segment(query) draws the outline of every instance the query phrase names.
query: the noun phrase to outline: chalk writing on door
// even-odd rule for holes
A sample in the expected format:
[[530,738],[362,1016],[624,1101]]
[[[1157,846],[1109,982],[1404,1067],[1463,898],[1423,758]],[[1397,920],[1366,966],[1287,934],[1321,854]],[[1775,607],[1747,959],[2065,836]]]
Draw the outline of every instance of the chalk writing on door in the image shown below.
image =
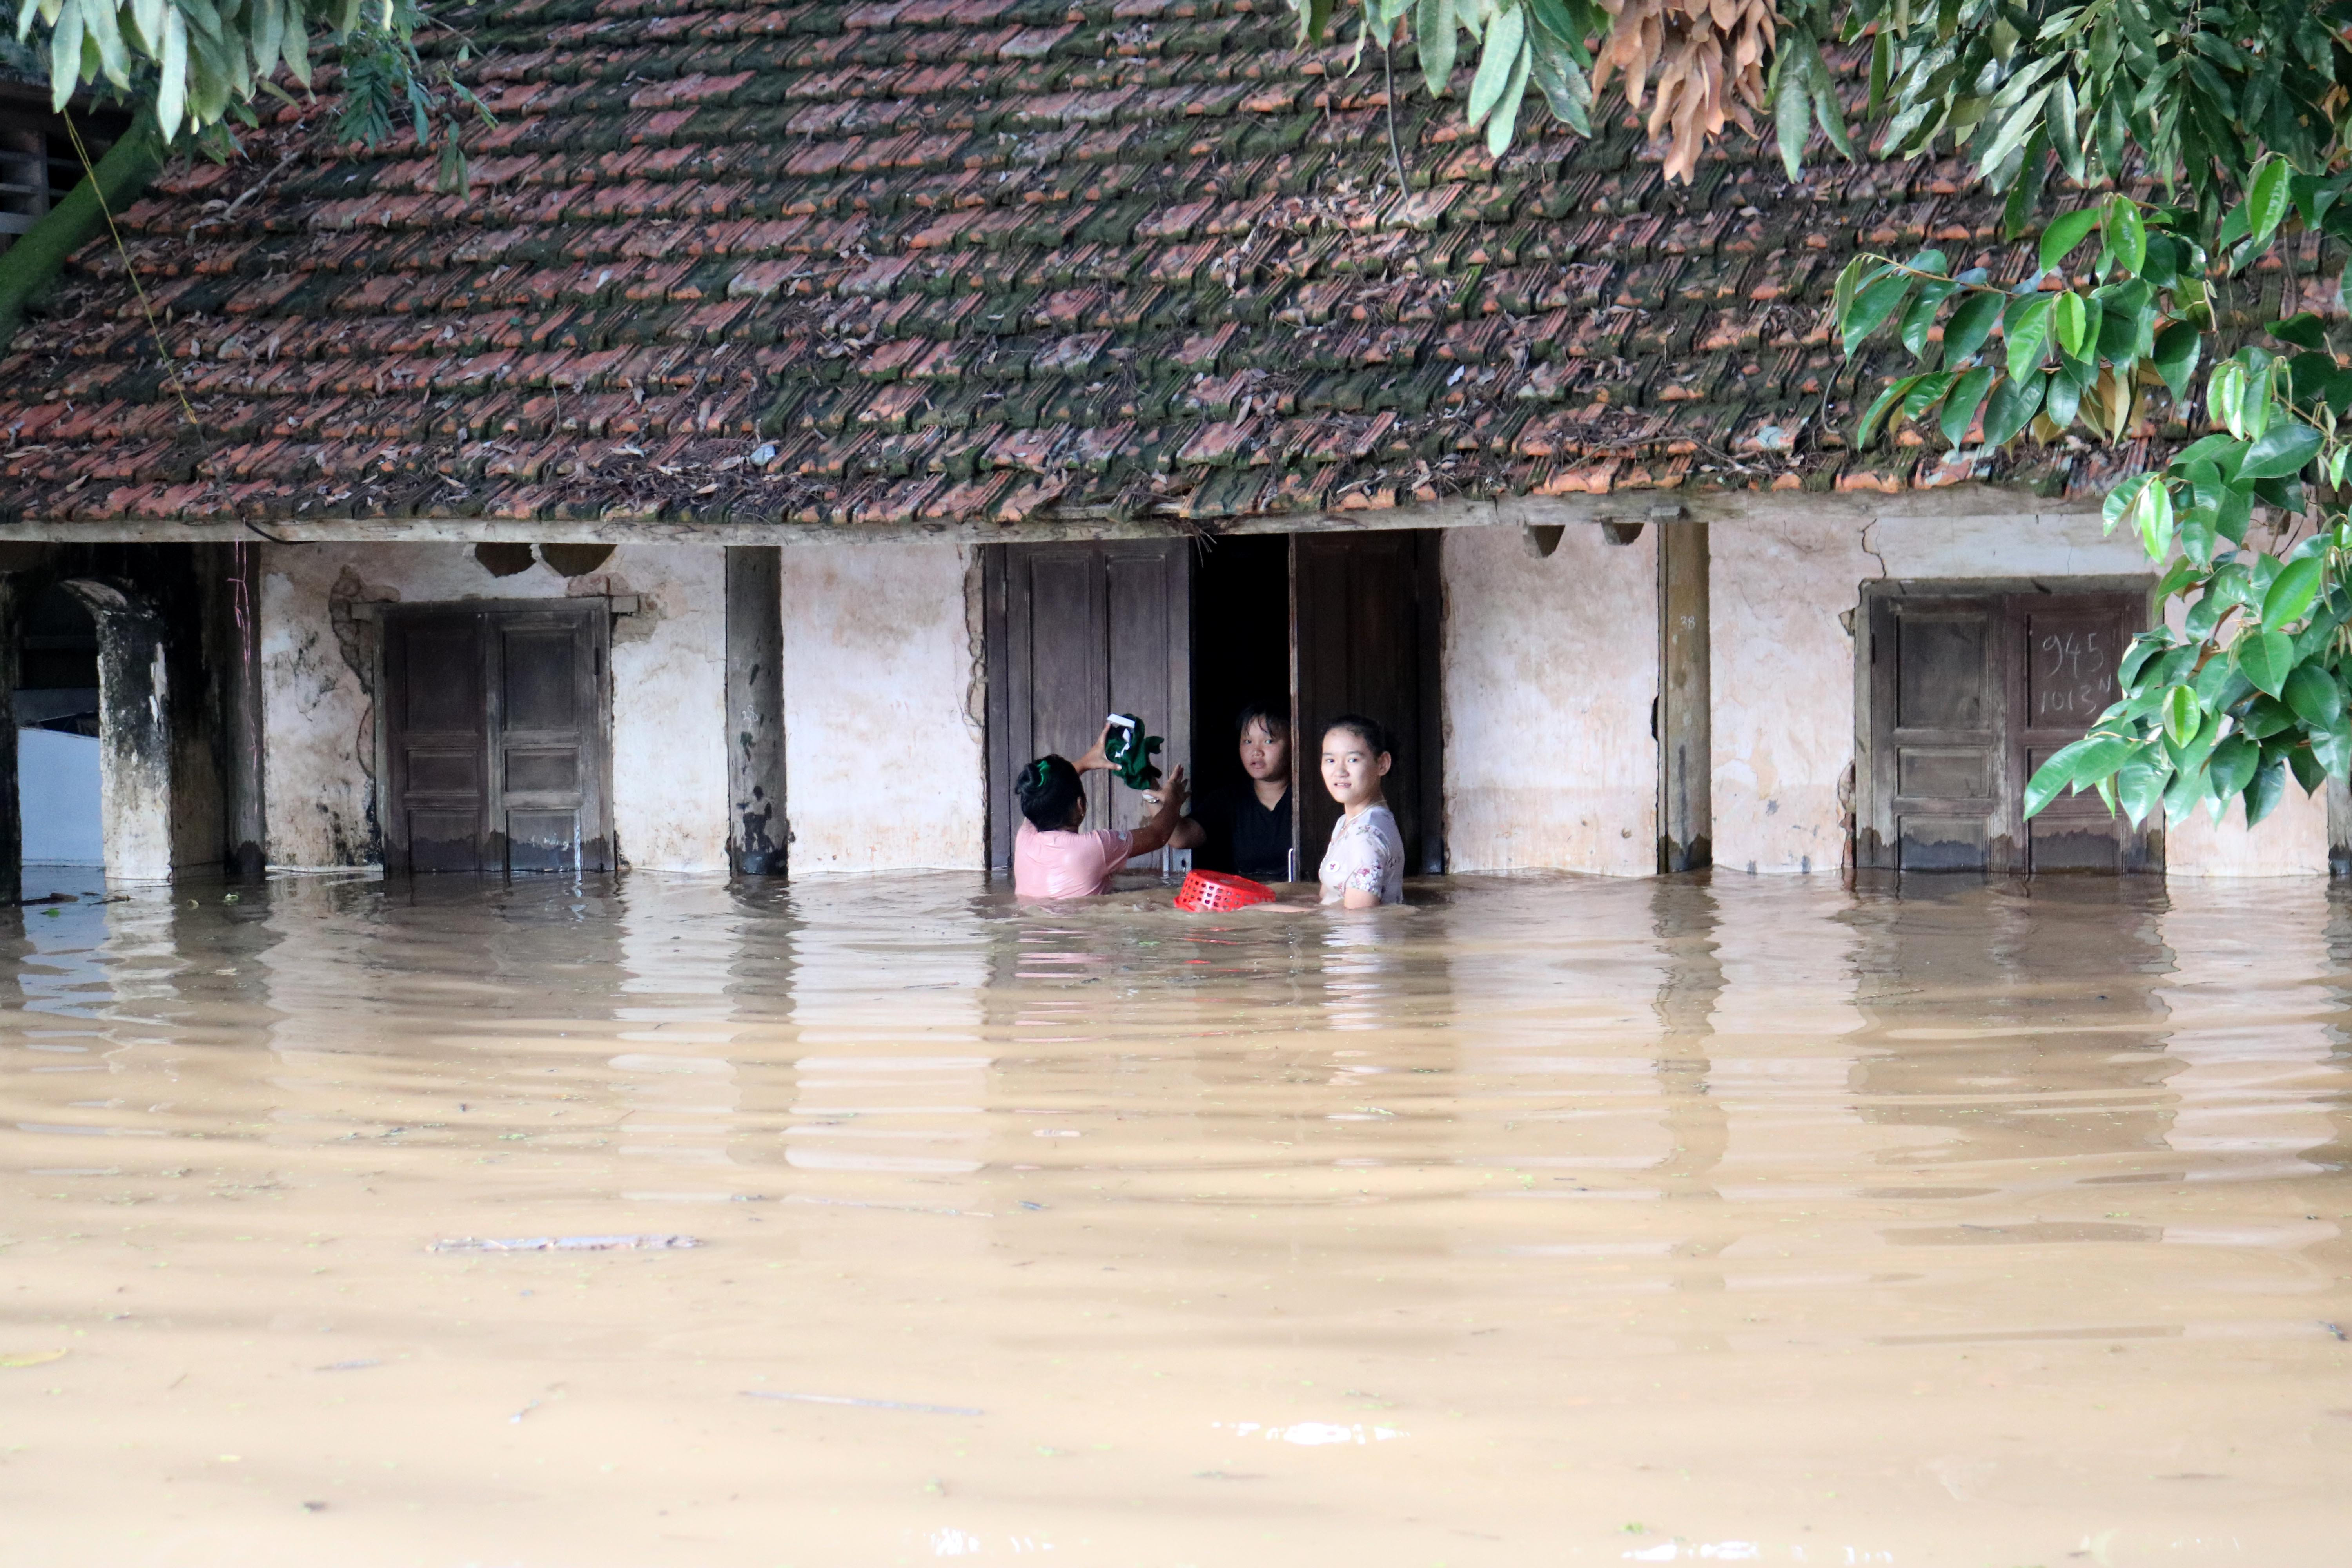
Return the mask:
[[2034,638],[2034,725],[2072,723],[2086,727],[2112,700],[2114,663],[2105,628],[2074,627],[2043,632]]

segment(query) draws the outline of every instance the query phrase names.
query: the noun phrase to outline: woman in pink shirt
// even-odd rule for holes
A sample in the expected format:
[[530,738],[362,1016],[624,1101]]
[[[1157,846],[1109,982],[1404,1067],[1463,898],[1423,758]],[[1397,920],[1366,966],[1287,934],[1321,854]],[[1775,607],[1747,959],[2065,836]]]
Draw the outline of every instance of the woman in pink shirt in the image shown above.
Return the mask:
[[1080,831],[1087,812],[1081,775],[1110,767],[1100,738],[1094,747],[1075,763],[1056,754],[1038,759],[1023,769],[1015,789],[1024,819],[1017,831],[1013,857],[1015,893],[1021,898],[1060,899],[1094,896],[1106,890],[1110,876],[1134,857],[1149,854],[1165,845],[1180,822],[1188,790],[1182,767],[1175,768],[1160,791],[1158,809],[1150,821],[1136,830]]

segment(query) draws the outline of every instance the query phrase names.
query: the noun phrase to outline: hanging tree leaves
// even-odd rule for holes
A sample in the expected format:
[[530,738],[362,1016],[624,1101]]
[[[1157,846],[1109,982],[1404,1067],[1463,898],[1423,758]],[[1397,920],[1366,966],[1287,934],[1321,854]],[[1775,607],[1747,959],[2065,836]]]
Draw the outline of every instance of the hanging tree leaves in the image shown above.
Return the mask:
[[[1465,36],[1477,64],[1468,110],[1498,154],[1511,141],[1518,91],[1537,81],[1559,118],[1588,135],[1595,97],[1613,81],[1666,144],[1666,176],[1688,182],[1711,140],[1765,109],[1791,178],[1820,142],[1850,158],[1858,151],[1825,48],[1867,48],[1869,153],[1895,159],[1958,153],[2006,199],[2009,233],[2034,252],[2022,273],[1937,252],[1857,258],[1836,281],[1831,323],[1849,355],[1876,333],[1893,334],[1917,363],[1870,402],[1853,434],[1863,447],[1907,425],[1958,453],[2070,438],[2116,447],[2145,422],[2154,395],[2201,408],[2213,428],[2152,471],[2126,475],[2105,499],[2105,527],[2131,529],[2158,569],[2167,622],[2135,637],[2116,669],[2122,699],[2029,781],[2028,816],[2068,790],[2092,790],[2135,821],[2242,803],[2250,824],[2275,808],[2290,778],[2307,791],[2352,775],[2352,336],[2298,309],[2225,354],[2220,331],[2260,295],[2245,274],[2287,237],[2310,233],[2352,247],[2352,0],[2223,1],[1798,0],[1366,0],[1361,34],[1387,42],[1409,10],[1431,92],[1444,92]],[[2043,226],[2040,216],[2053,174],[2079,194]],[[1330,0],[1313,0],[1301,31],[1321,32]]]
[[376,145],[406,122],[422,148],[439,144],[441,186],[462,192],[467,176],[455,122],[463,112],[488,115],[453,69],[467,58],[463,44],[451,55],[427,61],[414,42],[430,18],[415,0],[19,0],[16,37],[45,42],[54,107],[63,110],[78,89],[100,82],[152,110],[156,128],[167,142],[184,132],[208,138],[217,151],[233,121],[256,123],[251,105],[264,93],[292,100],[275,79],[281,69],[299,88],[310,87],[314,34],[336,47],[343,71],[338,130],[345,138]]

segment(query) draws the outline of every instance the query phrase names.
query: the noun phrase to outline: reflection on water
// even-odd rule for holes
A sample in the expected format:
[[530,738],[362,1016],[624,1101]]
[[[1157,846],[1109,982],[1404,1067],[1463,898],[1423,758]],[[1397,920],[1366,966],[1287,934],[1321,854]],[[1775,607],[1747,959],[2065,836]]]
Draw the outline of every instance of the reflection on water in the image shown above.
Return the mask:
[[[2117,1563],[2332,1561],[2352,1431],[2345,1017],[2352,921],[2316,884],[1952,883],[1846,893],[1826,883],[1454,879],[1402,911],[1181,916],[1156,886],[1082,909],[1024,910],[966,878],[824,882],[746,894],[690,879],[500,885],[330,878],[116,895],[74,872],[73,901],[0,914],[0,1483],[15,1561],[46,1563],[752,1564],[827,1568],[1040,1555],[1072,1564]],[[437,1238],[679,1235],[688,1249],[428,1252]]]

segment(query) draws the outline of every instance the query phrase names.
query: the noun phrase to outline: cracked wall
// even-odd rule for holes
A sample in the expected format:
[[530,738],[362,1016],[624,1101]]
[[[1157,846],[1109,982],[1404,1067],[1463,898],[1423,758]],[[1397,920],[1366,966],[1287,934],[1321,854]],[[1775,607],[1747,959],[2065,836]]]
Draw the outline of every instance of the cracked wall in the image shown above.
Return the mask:
[[[1711,529],[1714,845],[1719,872],[1836,872],[1845,849],[1844,790],[1854,752],[1855,658],[1852,624],[1863,583],[1875,579],[1978,579],[2153,576],[2135,537],[2104,537],[2095,513],[1879,519],[1863,526],[1839,517],[1759,516]],[[2258,833],[2247,834],[2240,812],[2217,827],[2201,816],[2168,832],[2166,860],[2168,874],[2291,874],[2327,869],[2325,801],[2290,791],[2288,800]]]
[[538,559],[523,571],[497,576],[461,544],[292,544],[265,547],[262,600],[268,856],[273,866],[321,867],[374,864],[382,858],[376,807],[373,665],[376,627],[352,610],[364,600],[421,602],[635,595],[639,609],[613,628],[613,810],[618,848],[627,865],[689,872],[726,869],[723,551],[715,546],[621,546],[593,573],[566,578]]

